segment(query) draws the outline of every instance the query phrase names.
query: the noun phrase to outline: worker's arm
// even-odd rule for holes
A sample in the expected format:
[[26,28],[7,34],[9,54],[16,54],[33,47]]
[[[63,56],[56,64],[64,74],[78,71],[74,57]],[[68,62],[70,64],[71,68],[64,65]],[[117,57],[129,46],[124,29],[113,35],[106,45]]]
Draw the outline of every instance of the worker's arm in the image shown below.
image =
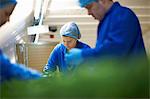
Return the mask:
[[53,50],[50,55],[48,61],[43,70],[45,72],[49,71],[53,72],[56,71],[58,62],[58,44]]
[[1,77],[0,81],[2,82],[8,80],[15,79],[26,80],[31,79],[35,79],[41,77],[42,74],[39,72],[35,70],[33,70],[24,66],[25,65],[18,64],[14,64],[10,62],[10,60],[6,57],[7,56],[1,53],[0,56],[0,74],[1,72],[0,77],[1,75],[0,79]]
[[[103,42],[100,42],[101,37],[98,38],[100,39],[97,39],[97,44],[95,48],[87,49],[77,49],[79,50],[74,49],[70,50],[70,51],[69,55],[66,55],[66,61],[67,63],[71,62],[72,64],[76,64],[76,63],[80,64],[81,62],[81,60],[83,60],[91,58],[96,58],[104,56],[107,57],[105,56],[113,57],[111,56],[123,57],[127,55],[132,53],[132,49],[134,46],[137,39],[139,39],[138,45],[139,43],[142,47],[142,38],[137,38],[137,36],[141,33],[141,29],[138,20],[132,12],[130,13],[127,12],[122,15],[115,16],[115,18],[112,17],[112,19],[106,21],[105,26],[104,24],[101,28],[100,26],[100,30],[102,30],[104,36],[105,34],[105,38]],[[103,35],[99,33],[100,36],[102,36]],[[112,20],[111,21],[111,22],[108,21]],[[105,30],[102,29],[105,28]],[[107,29],[107,33],[106,31]],[[136,50],[138,50],[137,48]]]
[[96,47],[97,48],[89,49],[82,50],[82,56],[83,58],[103,56],[125,56],[131,52],[132,48],[134,45],[136,41],[136,39],[142,39],[137,37],[140,31],[141,34],[141,29],[139,23],[137,19],[134,15],[135,14],[129,13],[127,12],[122,15],[118,15],[118,18],[116,15],[116,19],[111,19],[112,22],[107,22],[110,26],[107,28],[109,29],[107,34],[103,42],[104,43],[100,43],[99,41],[101,38],[98,39],[98,43]]

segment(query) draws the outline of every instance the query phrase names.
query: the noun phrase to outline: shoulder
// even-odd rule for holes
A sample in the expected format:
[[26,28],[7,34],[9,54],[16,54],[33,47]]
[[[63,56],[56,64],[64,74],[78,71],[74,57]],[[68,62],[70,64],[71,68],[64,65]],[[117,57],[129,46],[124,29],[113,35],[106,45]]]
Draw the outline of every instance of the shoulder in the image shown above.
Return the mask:
[[[130,8],[126,7],[119,5],[121,6],[118,6],[114,12],[114,18],[115,16],[118,20],[119,22],[119,20],[122,21],[131,20],[131,21],[136,19],[137,21],[137,16],[136,15]],[[114,21],[115,21],[115,20],[114,19]]]
[[54,49],[54,50],[58,50],[58,51],[66,49],[65,48],[65,46],[61,43],[60,43],[56,45]]
[[106,21],[110,23],[112,27],[116,26],[119,27],[117,26],[121,27],[119,26],[127,27],[131,25],[132,27],[132,25],[135,26],[139,25],[139,21],[137,17],[133,11],[131,9],[120,5],[121,6],[116,7],[114,11],[113,9],[113,11],[109,17],[109,19],[110,20]]
[[80,48],[89,48],[91,47],[87,44],[80,41],[78,41],[77,45],[78,43],[77,47]]

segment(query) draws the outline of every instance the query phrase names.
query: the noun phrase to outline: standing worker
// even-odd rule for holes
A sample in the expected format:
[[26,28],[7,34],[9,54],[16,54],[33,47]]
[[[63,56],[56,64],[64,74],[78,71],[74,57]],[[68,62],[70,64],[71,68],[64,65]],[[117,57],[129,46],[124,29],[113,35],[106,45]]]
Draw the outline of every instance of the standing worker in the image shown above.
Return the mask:
[[85,8],[88,10],[88,14],[93,16],[95,19],[99,21],[99,23],[97,31],[97,37],[96,44],[95,48],[91,49],[83,49],[83,50],[75,48],[71,50],[70,51],[69,53],[65,55],[66,62],[69,63],[75,64],[79,64],[84,60],[90,58],[96,58],[105,56],[114,57],[129,57],[133,56],[142,55],[145,57],[146,57],[146,53],[143,41],[140,24],[138,19],[134,12],[129,9],[129,8],[121,6],[119,3],[120,2],[113,2],[113,0],[78,0],[80,6]]

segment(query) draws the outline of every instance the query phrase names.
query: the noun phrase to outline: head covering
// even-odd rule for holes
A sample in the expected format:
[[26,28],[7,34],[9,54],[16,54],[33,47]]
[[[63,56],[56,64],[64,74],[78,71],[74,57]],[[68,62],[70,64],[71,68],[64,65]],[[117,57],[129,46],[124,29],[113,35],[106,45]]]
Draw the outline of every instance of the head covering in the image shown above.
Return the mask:
[[62,36],[66,36],[71,37],[76,39],[80,39],[81,37],[81,35],[77,25],[73,22],[69,22],[67,23],[63,26],[62,27],[60,30],[60,35]]
[[0,8],[2,8],[10,4],[16,4],[17,3],[16,0],[0,0]]
[[93,2],[99,1],[97,0],[78,0],[80,7],[84,7],[87,6],[87,5],[92,3]]

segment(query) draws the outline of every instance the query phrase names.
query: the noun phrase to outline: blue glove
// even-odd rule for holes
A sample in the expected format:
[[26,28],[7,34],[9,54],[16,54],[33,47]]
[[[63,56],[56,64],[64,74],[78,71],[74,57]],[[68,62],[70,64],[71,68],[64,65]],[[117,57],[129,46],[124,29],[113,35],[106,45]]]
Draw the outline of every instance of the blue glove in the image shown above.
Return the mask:
[[83,60],[82,53],[81,55],[82,50],[80,49],[74,48],[70,50],[68,54],[67,52],[65,55],[65,58],[66,64],[75,65],[75,66],[80,64]]
[[39,72],[30,68],[25,67],[24,65],[18,64],[12,64],[8,66],[11,66],[12,71],[9,71],[12,73],[11,77],[15,79],[26,80],[34,79],[38,79],[38,78],[42,77],[42,73]]

